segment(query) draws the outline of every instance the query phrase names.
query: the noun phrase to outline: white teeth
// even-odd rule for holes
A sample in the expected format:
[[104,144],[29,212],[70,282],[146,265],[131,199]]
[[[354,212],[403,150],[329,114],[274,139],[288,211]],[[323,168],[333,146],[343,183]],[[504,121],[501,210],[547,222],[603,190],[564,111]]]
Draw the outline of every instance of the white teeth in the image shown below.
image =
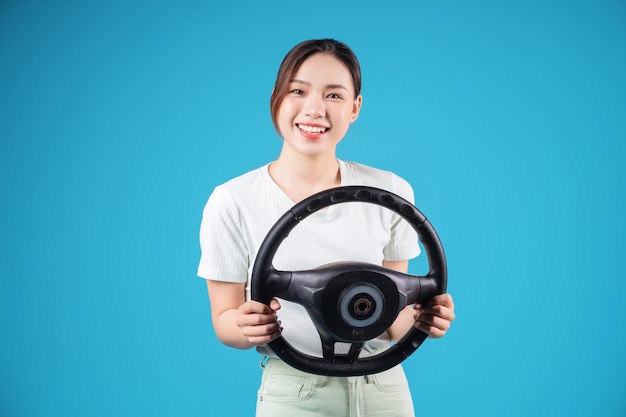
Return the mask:
[[299,129],[309,133],[322,133],[326,131],[328,129],[324,127],[319,127],[304,125],[298,125]]

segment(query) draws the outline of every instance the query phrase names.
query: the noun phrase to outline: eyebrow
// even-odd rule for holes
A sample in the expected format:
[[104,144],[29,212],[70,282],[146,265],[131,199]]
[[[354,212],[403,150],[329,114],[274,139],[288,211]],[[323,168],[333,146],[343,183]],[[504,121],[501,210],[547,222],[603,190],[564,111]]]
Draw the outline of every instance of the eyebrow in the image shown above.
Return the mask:
[[[348,91],[348,89],[344,86],[340,84],[329,84],[325,86],[327,87],[325,88],[335,88],[342,89]],[[312,83],[302,80],[297,79],[293,79],[289,82],[293,83],[297,83],[306,85],[310,86],[311,84]]]

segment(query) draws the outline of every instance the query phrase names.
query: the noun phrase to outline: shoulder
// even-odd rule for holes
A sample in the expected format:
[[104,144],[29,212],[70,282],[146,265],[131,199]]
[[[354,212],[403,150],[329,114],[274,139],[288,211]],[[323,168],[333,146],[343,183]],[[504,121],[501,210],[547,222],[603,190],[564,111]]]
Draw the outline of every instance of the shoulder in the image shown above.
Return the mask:
[[221,219],[225,216],[230,216],[237,217],[249,206],[257,204],[265,199],[267,195],[267,190],[263,176],[264,166],[253,170],[231,179],[214,187],[204,207],[203,214],[205,218],[210,217]]
[[267,170],[267,165],[254,169],[236,177],[229,180],[218,186],[219,187],[223,187],[235,191],[246,188],[251,186],[256,185],[263,180],[263,172]]
[[408,181],[391,171],[378,168],[356,162],[344,161],[344,165],[349,177],[347,185],[364,185],[383,189],[394,193],[412,202],[414,201],[414,196],[412,187]]
[[221,197],[227,197],[235,201],[244,201],[253,194],[261,192],[266,182],[263,175],[264,170],[267,171],[267,165],[255,169],[233,178],[221,184],[217,185],[213,191],[212,196]]

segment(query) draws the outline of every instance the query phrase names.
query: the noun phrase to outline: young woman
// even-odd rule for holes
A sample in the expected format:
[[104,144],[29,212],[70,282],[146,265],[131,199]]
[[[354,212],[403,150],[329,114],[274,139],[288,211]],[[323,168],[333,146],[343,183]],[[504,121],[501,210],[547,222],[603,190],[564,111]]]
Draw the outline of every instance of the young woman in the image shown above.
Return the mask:
[[[293,369],[275,356],[265,344],[282,335],[294,348],[309,355],[322,356],[320,338],[305,309],[294,303],[273,299],[268,306],[251,300],[248,282],[259,246],[277,219],[296,203],[317,192],[343,185],[364,185],[383,188],[414,202],[412,188],[406,181],[391,172],[337,159],[336,147],[358,116],[362,105],[360,68],[356,57],[345,44],[329,39],[304,41],[294,47],[285,57],[280,67],[271,99],[271,116],[277,131],[284,141],[277,160],[216,187],[210,197],[204,210],[200,234],[202,254],[197,275],[207,280],[214,329],[220,342],[241,349],[255,348],[269,359],[264,367],[257,403],[257,416],[396,416],[414,416],[412,400],[401,364],[380,374],[357,377],[326,377],[309,374]],[[356,261],[373,263],[404,272],[408,270],[408,260],[420,254],[416,236],[411,227],[390,210],[370,204],[349,203],[336,205],[314,213],[294,229],[280,247],[273,262],[277,269],[302,270],[340,261]],[[374,354],[400,338],[413,326],[436,338],[444,336],[455,316],[452,296],[444,293],[421,305],[406,308],[387,332],[366,344],[361,354]]]

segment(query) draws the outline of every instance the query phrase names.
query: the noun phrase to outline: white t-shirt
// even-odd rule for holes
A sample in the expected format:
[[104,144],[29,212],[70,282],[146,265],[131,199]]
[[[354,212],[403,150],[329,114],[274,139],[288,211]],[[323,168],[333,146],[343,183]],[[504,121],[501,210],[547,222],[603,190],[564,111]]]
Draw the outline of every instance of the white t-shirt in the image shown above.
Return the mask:
[[[273,260],[274,267],[279,270],[298,270],[311,269],[334,262],[351,261],[381,265],[383,260],[393,261],[411,259],[420,253],[416,231],[404,220],[391,210],[373,204],[352,202],[332,206],[314,213],[299,223],[282,243]],[[246,296],[250,298],[249,280],[258,250],[269,230],[280,217],[295,204],[278,186],[269,175],[268,164],[229,181],[215,188],[204,209],[200,231],[201,256],[198,271],[199,276],[206,279],[246,284]],[[322,356],[319,334],[303,306],[280,299],[281,306],[278,315],[284,329],[283,336],[297,351],[318,357]],[[377,187],[394,193],[413,203],[413,191],[408,182],[393,173],[360,164],[338,160],[342,186],[357,185]],[[364,353],[388,346],[389,341],[386,334],[365,344]],[[276,356],[265,346],[257,348],[263,355]],[[339,343],[335,351],[344,353],[348,347]]]

